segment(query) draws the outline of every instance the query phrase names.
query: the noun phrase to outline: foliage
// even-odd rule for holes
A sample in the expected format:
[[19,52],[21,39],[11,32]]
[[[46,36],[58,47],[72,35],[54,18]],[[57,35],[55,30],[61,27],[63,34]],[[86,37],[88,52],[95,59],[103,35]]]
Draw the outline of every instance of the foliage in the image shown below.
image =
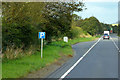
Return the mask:
[[81,19],[75,22],[78,23],[75,25],[80,27],[85,31],[89,33],[89,34],[93,36],[94,35],[98,34],[102,34],[103,32],[103,31],[107,30],[110,31],[110,27],[112,27],[110,25],[99,22],[100,21],[96,18],[92,16],[92,17],[84,19]]
[[76,14],[73,14],[72,16],[72,20],[75,21],[81,20],[82,18]]
[[71,38],[72,37],[71,34],[72,34],[71,29],[72,14],[75,10],[76,12],[84,10],[83,9],[84,5],[82,2],[77,3],[73,2],[65,2],[67,3],[59,2],[50,2],[46,3],[42,2],[37,3],[29,2],[21,2],[23,3],[14,2],[8,3],[10,2],[4,2],[3,1],[2,6],[3,4],[2,9],[3,10],[2,17],[3,31],[2,29],[3,36],[2,34],[3,40],[3,46],[4,50],[5,50],[7,46],[11,46],[14,45],[17,47],[25,46],[23,47],[25,48],[30,45],[33,44],[39,44],[38,36],[38,32],[42,31],[46,32],[46,40],[47,42],[51,42],[54,38],[56,40],[63,37],[63,36],[67,36]]
[[118,31],[118,26],[112,26],[111,28],[113,29],[113,33],[118,33],[119,29]]
[[34,40],[33,41],[33,37],[30,36],[34,36],[33,33],[34,35],[33,31],[34,33],[34,29],[30,24],[26,24],[22,26],[21,26],[15,23],[11,23],[13,24],[3,24],[3,31],[2,29],[3,34],[2,41],[3,41],[3,45],[2,45],[4,49],[4,47],[7,48],[5,47],[14,45],[20,47],[24,45],[24,47],[26,47],[31,44]]
[[83,3],[79,2],[79,3],[72,2],[74,3],[65,3],[59,2],[53,3],[49,2],[51,3],[46,3],[46,5],[44,9],[43,14],[44,17],[47,21],[44,26],[45,27],[44,30],[47,34],[47,36],[46,36],[48,41],[50,41],[52,37],[59,38],[65,36],[67,36],[71,38],[71,29],[72,15],[73,11],[79,12],[77,11],[82,11],[83,5],[84,7]]
[[90,35],[94,35],[101,32],[98,31],[102,28],[101,27],[99,22],[95,17],[92,17],[88,18],[84,19],[86,20],[82,20],[82,22],[79,26],[85,31],[87,31]]
[[44,7],[44,3],[28,3],[24,2],[20,3],[14,2],[8,3],[10,2],[3,2],[2,5],[2,32],[3,33],[2,36],[3,45],[2,43],[3,49],[4,50],[5,50],[7,46],[13,46],[13,45],[17,47],[25,46],[24,47],[24,48],[30,45],[35,42],[39,42],[38,41],[36,38],[38,31],[36,27],[35,26],[39,23],[45,20],[41,16],[41,11]]

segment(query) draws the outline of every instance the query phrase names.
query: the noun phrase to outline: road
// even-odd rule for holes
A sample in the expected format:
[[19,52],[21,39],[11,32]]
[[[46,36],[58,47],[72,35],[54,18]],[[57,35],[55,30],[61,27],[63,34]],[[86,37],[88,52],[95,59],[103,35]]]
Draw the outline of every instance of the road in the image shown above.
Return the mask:
[[[46,77],[51,78],[67,78],[66,80],[76,78],[79,80],[94,80],[92,79],[96,80],[99,79],[104,80],[102,79],[107,80],[118,80],[114,78],[118,78],[118,51],[117,47],[118,43],[118,38],[115,34],[111,34],[111,39],[109,40],[103,40],[102,38],[97,41],[84,42],[73,45],[72,47],[75,52],[75,56],[61,67],[53,73]],[[110,79],[113,78],[115,79]],[[83,56],[84,55],[86,56]]]

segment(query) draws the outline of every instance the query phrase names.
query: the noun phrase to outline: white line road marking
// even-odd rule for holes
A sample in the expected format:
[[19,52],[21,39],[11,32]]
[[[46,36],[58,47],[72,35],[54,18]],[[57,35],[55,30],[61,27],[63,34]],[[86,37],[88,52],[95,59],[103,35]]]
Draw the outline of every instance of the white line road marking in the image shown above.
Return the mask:
[[61,80],[67,76],[68,74],[69,73],[73,70],[82,59],[89,53],[96,44],[100,41],[102,37],[100,38],[99,38],[97,42],[95,44],[94,43],[90,49],[89,47],[89,50],[80,58],[79,59],[70,69],[61,76],[59,80]]
[[111,39],[118,51],[120,52],[120,49],[119,48],[112,38],[111,36]]

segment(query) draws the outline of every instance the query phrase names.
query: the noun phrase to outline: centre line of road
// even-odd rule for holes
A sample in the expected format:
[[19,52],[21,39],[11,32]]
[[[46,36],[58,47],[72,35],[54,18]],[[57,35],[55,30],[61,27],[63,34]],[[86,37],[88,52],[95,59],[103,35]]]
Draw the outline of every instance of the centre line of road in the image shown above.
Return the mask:
[[89,53],[96,44],[100,41],[102,37],[100,38],[99,38],[97,42],[93,44],[91,48],[89,48],[89,50],[80,58],[79,59],[70,69],[61,76],[59,80],[61,80],[67,76],[68,74],[69,73],[73,70],[82,59]]
[[112,38],[111,36],[111,39],[118,51],[120,52],[120,50],[116,43],[115,42]]

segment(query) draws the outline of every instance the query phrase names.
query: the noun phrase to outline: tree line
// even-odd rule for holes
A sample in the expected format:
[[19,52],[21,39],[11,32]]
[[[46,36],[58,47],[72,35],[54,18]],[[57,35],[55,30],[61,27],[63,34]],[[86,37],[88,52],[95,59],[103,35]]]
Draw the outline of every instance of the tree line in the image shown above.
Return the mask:
[[75,14],[72,13],[75,12],[79,12],[85,10],[83,9],[87,9],[84,6],[85,4],[81,2],[78,3],[74,2],[65,2],[67,3],[61,2],[36,2],[23,2],[19,3],[15,2],[8,3],[10,2],[2,2],[2,42],[2,46],[4,50],[7,46],[11,46],[14,45],[17,47],[25,46],[23,47],[25,48],[33,44],[35,45],[39,44],[38,33],[39,32],[46,32],[46,38],[45,40],[47,44],[55,40],[57,41],[58,40],[63,38],[63,36],[67,36],[72,39],[74,35],[72,34],[74,34],[72,30],[72,22],[74,22],[77,27],[80,27],[85,31],[91,35],[94,36],[94,35],[103,33],[104,30],[108,30],[111,26],[110,25],[99,22],[99,20],[94,17],[83,19]]
[[80,27],[85,31],[91,35],[93,36],[99,34],[103,34],[103,31],[108,30],[109,32],[112,26],[110,24],[106,24],[99,21],[96,17],[92,16],[89,18],[82,19],[81,17],[75,14],[74,15],[74,21],[76,22],[76,26]]

